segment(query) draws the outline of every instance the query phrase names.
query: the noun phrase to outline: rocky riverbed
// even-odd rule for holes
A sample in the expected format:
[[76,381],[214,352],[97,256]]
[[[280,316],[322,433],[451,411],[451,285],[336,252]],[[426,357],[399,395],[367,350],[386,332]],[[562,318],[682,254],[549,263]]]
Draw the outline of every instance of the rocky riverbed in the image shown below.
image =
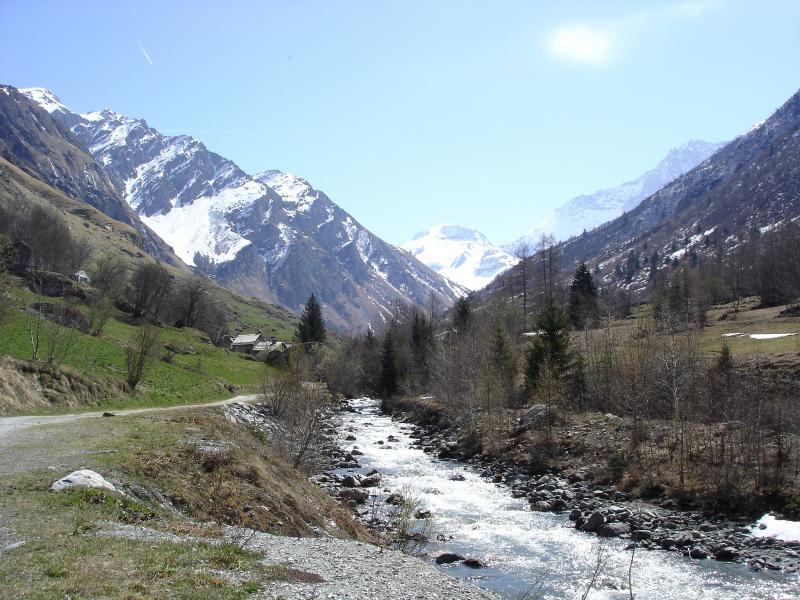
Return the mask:
[[482,476],[499,485],[509,488],[513,496],[527,499],[532,511],[566,513],[576,529],[603,537],[614,537],[630,540],[630,545],[649,550],[660,550],[679,553],[693,559],[715,559],[720,561],[745,563],[753,571],[768,569],[796,573],[800,567],[800,541],[784,541],[768,537],[751,536],[754,527],[752,517],[743,515],[735,517],[712,512],[672,510],[651,504],[612,487],[593,485],[587,474],[578,469],[566,476],[552,473],[530,474],[526,469],[501,459],[489,459],[480,455],[464,459],[451,432],[446,429],[414,423],[416,446],[440,459],[461,460],[479,470]]
[[[545,585],[544,598],[579,592],[591,567],[593,553],[604,547],[610,554],[608,573],[598,583],[607,597],[627,597],[624,568],[633,548],[653,551],[636,553],[638,578],[673,577],[676,587],[663,596],[652,579],[638,589],[637,598],[725,598],[740,591],[747,597],[792,598],[798,584],[798,544],[751,536],[752,520],[696,511],[681,511],[645,503],[613,488],[594,485],[587,474],[530,473],[515,464],[478,457],[464,459],[449,432],[381,415],[376,401],[357,400],[336,421],[337,427],[324,449],[329,471],[313,479],[347,504],[365,521],[381,527],[381,516],[409,487],[424,499],[414,516],[420,519],[430,518],[434,524],[432,540],[423,549],[445,569],[458,576],[475,578],[477,584],[512,595],[528,590],[538,576],[561,578]],[[529,518],[517,512],[525,509]]]

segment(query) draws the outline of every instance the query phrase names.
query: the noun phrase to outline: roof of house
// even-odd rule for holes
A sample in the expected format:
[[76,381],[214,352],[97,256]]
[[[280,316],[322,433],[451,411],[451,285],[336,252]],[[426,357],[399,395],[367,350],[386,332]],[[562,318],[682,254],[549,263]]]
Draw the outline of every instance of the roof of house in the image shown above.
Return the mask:
[[257,334],[243,334],[239,335],[233,340],[232,345],[249,345],[256,344],[261,338],[261,334],[255,333]]

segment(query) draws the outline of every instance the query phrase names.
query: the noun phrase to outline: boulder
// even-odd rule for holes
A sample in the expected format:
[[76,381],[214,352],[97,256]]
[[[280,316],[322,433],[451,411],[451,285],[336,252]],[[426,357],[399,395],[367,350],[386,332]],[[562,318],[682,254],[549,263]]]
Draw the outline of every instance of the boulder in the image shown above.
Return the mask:
[[403,504],[404,499],[402,495],[398,493],[392,493],[386,498],[385,502],[391,505],[396,506]]
[[483,568],[486,565],[478,559],[474,558],[467,558],[461,563],[465,566],[475,569]]
[[61,491],[85,488],[105,489],[111,491],[115,491],[115,486],[93,470],[79,470],[73,472],[62,478],[56,481],[50,486],[50,490],[58,492]]
[[614,522],[612,523],[607,523],[601,526],[598,530],[598,534],[602,537],[617,537],[630,532],[630,527],[627,523],[621,522]]
[[585,522],[582,527],[583,530],[589,532],[594,532],[598,530],[601,526],[605,524],[606,520],[603,514],[599,512],[594,512]]
[[364,504],[369,497],[369,493],[365,490],[361,489],[356,489],[353,488],[349,489],[345,489],[341,491],[340,496],[345,500],[349,500],[354,502],[357,504]]
[[465,481],[465,476],[459,473],[454,475],[449,478],[452,481]]
[[547,426],[548,421],[551,417],[551,413],[545,404],[535,404],[528,408],[518,419],[515,434],[518,435],[530,429],[542,429]]
[[464,560],[464,557],[455,553],[444,552],[436,557],[435,562],[440,565],[443,564],[450,564]]
[[704,549],[699,547],[695,547],[690,550],[689,554],[690,558],[695,559],[704,559],[708,558],[708,553]]
[[361,486],[361,482],[356,477],[352,475],[347,475],[342,480],[342,485],[347,488],[356,488]]
[[737,559],[740,555],[737,549],[731,546],[726,546],[716,551],[714,556],[716,560],[729,562]]
[[652,531],[643,529],[635,530],[631,533],[631,538],[635,540],[648,540],[652,539]]
[[360,482],[362,487],[375,487],[379,485],[383,477],[378,473],[376,473],[362,478]]

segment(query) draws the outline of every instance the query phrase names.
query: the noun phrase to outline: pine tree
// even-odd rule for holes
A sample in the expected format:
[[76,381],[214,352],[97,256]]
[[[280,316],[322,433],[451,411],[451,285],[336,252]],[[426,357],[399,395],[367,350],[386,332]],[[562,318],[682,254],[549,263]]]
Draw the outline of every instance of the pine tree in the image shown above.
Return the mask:
[[538,386],[540,377],[543,371],[547,368],[553,377],[560,378],[565,374],[569,366],[569,322],[566,314],[560,306],[550,298],[536,318],[537,334],[526,351],[525,362],[525,378],[528,391],[533,393]]
[[434,337],[432,323],[421,310],[415,308],[413,312],[411,326],[411,347],[414,364],[414,378],[415,382],[421,385],[427,384],[429,377],[430,359],[434,345]]
[[572,324],[576,329],[580,329],[596,318],[598,311],[597,302],[598,292],[596,284],[590,271],[583,262],[575,272],[570,288],[569,305],[569,317]]
[[304,344],[315,343],[320,344],[324,342],[326,337],[326,328],[322,313],[321,307],[312,292],[309,298],[297,326],[296,338],[299,342]]
[[393,323],[386,332],[383,343],[381,358],[381,369],[378,390],[381,398],[386,399],[390,398],[396,394],[399,388],[401,373],[398,344],[396,327]]
[[453,317],[453,327],[458,334],[461,335],[465,334],[471,325],[472,317],[472,310],[470,302],[467,297],[462,296],[457,301],[455,305]]

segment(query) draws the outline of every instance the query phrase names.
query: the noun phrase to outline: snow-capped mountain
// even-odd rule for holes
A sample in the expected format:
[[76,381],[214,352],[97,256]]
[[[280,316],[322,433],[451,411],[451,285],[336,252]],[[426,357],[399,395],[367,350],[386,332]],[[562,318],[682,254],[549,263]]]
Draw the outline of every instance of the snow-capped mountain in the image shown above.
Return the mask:
[[499,274],[513,266],[517,261],[514,257],[491,243],[484,235],[477,230],[456,225],[443,224],[419,233],[411,240],[400,246],[432,269],[450,280],[458,283],[471,290],[481,289]]
[[712,143],[700,140],[692,140],[676,148],[672,149],[660,163],[638,178],[615,187],[597,191],[591,194],[578,196],[552,211],[537,225],[515,241],[502,247],[510,252],[524,242],[535,244],[542,234],[553,235],[559,242],[580,234],[609,221],[634,208],[643,200],[665,186],[678,177],[689,171],[720,149],[725,143]]
[[103,170],[86,150],[60,116],[53,118],[56,112],[66,115],[67,111],[55,96],[36,89],[36,102],[11,85],[0,85],[0,156],[23,170],[72,198],[93,206],[106,215],[131,227],[130,241],[153,257],[179,267],[185,268],[169,246],[152,231],[128,205]]
[[431,294],[447,307],[465,291],[401,250],[382,241],[305,180],[280,171],[266,171],[254,177],[241,170],[235,163],[208,150],[201,142],[189,136],[165,136],[140,119],[131,118],[109,110],[79,114],[70,111],[50,91],[35,87],[23,92],[73,131],[141,219],[173,247],[180,258],[215,276],[221,283],[243,294],[259,297],[298,312],[312,291],[322,303],[327,319],[338,328],[355,329],[388,317],[396,303],[425,304]]
[[[569,278],[580,263],[587,263],[600,285],[608,289],[622,289],[645,298],[654,272],[672,269],[679,264],[711,264],[719,254],[723,255],[751,237],[800,220],[800,91],[798,91],[769,117],[719,149],[699,164],[652,194],[626,213],[582,235],[561,242],[555,249],[562,278]],[[482,298],[488,298],[503,287],[500,281],[483,289]]]

